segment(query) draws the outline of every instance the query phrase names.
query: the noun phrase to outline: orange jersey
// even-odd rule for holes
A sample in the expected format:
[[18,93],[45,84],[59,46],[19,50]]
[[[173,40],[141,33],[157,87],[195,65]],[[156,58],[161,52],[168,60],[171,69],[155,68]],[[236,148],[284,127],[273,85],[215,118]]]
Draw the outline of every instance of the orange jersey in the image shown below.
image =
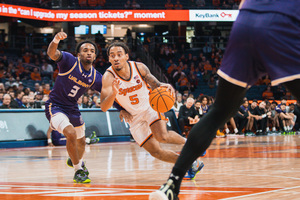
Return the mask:
[[141,112],[146,110],[150,106],[149,99],[149,94],[150,90],[148,85],[146,83],[141,76],[139,71],[138,70],[135,62],[131,61],[128,61],[131,71],[131,75],[129,80],[125,80],[119,76],[118,76],[116,72],[113,68],[112,66],[107,69],[107,71],[111,72],[114,76],[114,77],[119,79],[120,81],[120,86],[118,94],[116,96],[116,102],[120,105],[128,112],[132,115],[136,115]]

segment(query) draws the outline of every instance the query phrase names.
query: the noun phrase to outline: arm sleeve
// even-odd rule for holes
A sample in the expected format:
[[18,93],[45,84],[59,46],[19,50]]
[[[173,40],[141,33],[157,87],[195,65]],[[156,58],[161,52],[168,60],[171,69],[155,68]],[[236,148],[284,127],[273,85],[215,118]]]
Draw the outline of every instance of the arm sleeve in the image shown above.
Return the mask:
[[62,55],[61,58],[58,59],[56,63],[57,63],[59,69],[59,73],[64,73],[70,70],[74,65],[77,59],[70,53],[62,51],[62,53],[61,51]]

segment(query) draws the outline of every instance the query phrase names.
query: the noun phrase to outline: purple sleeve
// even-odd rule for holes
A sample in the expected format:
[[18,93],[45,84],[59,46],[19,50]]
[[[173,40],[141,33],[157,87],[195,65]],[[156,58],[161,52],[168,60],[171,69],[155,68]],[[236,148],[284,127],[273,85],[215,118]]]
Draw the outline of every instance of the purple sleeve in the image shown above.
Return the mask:
[[68,71],[72,68],[75,63],[77,59],[70,53],[62,51],[62,55],[58,62],[57,61],[58,68],[59,66],[59,71],[60,73],[64,73]]
[[91,87],[93,89],[101,93],[102,85],[102,74],[96,70],[96,76],[95,80],[96,79],[94,83]]
[[113,105],[118,111],[125,110],[123,107],[118,104],[119,103],[114,102]]

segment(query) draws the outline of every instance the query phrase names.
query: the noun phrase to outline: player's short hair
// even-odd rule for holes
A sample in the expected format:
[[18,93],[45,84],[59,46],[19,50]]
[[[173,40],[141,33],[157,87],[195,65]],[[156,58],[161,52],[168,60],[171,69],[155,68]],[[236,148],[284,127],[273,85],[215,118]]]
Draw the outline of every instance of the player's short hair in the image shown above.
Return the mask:
[[129,48],[124,42],[116,41],[112,43],[108,46],[107,50],[107,54],[109,57],[110,49],[113,47],[122,47],[124,49],[125,53],[125,54],[129,54]]
[[83,44],[88,43],[92,44],[94,46],[95,50],[96,57],[98,54],[98,48],[96,44],[94,42],[86,40],[86,41],[81,42],[78,44],[77,44],[75,53],[77,54],[80,53],[80,49]]

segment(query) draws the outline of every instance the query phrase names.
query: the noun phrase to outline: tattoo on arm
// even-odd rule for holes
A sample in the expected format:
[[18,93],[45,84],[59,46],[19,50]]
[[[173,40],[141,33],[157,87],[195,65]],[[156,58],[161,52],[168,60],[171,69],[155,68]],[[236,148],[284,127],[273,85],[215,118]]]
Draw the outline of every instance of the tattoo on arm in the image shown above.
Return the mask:
[[141,71],[142,78],[144,79],[146,83],[150,85],[151,89],[154,89],[160,86],[161,84],[151,73],[149,69],[144,65],[142,65],[144,66],[139,68]]

